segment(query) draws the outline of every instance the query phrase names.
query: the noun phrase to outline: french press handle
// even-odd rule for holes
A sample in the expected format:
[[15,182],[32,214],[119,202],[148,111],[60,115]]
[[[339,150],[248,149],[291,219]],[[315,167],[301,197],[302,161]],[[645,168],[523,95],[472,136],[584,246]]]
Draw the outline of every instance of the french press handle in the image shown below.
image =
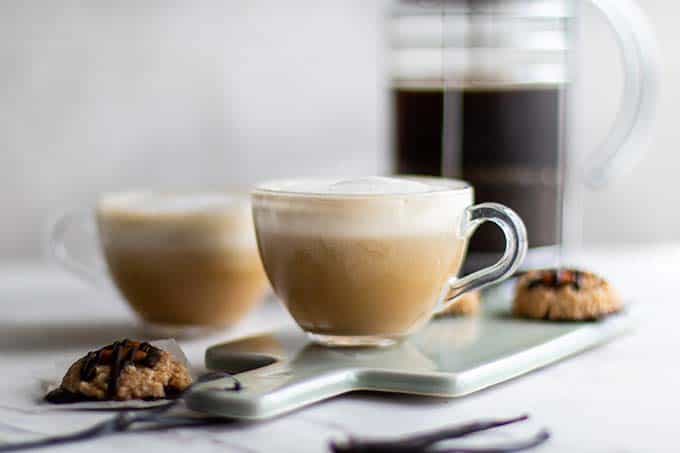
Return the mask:
[[582,167],[586,185],[592,188],[599,188],[608,184],[614,177],[622,174],[630,169],[639,161],[647,147],[658,94],[659,66],[659,52],[655,36],[649,23],[639,6],[633,0],[590,0],[603,14],[616,35],[623,59],[624,75],[624,94],[620,110],[608,135],[604,141],[593,153],[588,155]]

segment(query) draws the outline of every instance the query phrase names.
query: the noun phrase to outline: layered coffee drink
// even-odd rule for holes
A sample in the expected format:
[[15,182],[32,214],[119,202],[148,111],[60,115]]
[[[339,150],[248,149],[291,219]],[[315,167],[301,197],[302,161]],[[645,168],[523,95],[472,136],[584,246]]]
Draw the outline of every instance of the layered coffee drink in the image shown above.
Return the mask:
[[241,319],[262,297],[267,287],[266,278],[258,255],[248,196],[228,193],[194,194],[165,194],[144,192],[109,195],[100,200],[97,211],[98,228],[101,242],[110,272],[116,285],[124,297],[143,320],[156,326],[211,327],[228,326]]
[[465,209],[472,204],[473,190],[463,182],[430,178],[389,178],[374,177],[352,180],[296,180],[270,183],[259,187],[254,194],[253,205],[258,243],[263,263],[272,286],[298,324],[306,331],[328,343],[342,343],[342,338],[363,338],[368,337],[399,338],[422,326],[431,316],[448,278],[456,275],[464,257],[467,240],[460,228]]

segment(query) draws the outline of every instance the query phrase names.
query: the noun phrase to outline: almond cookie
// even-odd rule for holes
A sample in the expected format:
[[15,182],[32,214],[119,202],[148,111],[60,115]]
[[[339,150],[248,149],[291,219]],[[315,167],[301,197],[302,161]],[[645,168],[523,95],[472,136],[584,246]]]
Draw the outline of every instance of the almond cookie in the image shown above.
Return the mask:
[[605,280],[594,274],[577,270],[557,269],[546,269],[542,270],[530,271],[521,277],[518,284],[514,301],[513,314],[518,316],[537,319],[575,321],[590,320],[595,320],[619,311],[622,306],[620,297],[614,288]]
[[63,379],[60,387],[47,395],[46,400],[53,403],[63,403],[87,400],[112,400],[123,401],[136,399],[151,400],[164,398],[177,395],[189,387],[193,381],[185,365],[176,360],[171,354],[147,343],[125,339],[91,352],[74,363],[69,369]]
[[481,299],[479,291],[473,291],[464,294],[453,304],[441,312],[436,315],[439,316],[467,316],[476,315],[480,310],[480,305]]

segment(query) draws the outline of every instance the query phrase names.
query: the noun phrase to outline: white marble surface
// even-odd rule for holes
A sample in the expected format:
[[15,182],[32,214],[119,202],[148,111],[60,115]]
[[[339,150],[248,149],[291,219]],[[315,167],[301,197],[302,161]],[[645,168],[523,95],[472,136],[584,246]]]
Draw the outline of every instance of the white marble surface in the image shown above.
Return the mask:
[[[586,251],[578,261],[609,277],[632,302],[644,306],[640,324],[635,332],[610,344],[498,386],[461,399],[452,400],[372,394],[359,394],[340,397],[270,421],[258,423],[230,423],[216,426],[119,435],[51,450],[56,451],[184,451],[273,451],[324,452],[330,439],[341,439],[348,435],[398,435],[478,418],[512,416],[527,412],[533,417],[530,422],[476,437],[469,442],[504,440],[526,436],[545,426],[554,434],[550,442],[536,451],[579,452],[604,452],[677,451],[675,436],[680,391],[675,388],[678,358],[680,306],[675,302],[675,286],[680,268],[680,244],[622,247]],[[57,373],[59,367],[86,350],[123,336],[138,336],[133,318],[121,302],[91,289],[59,271],[41,264],[4,262],[0,270],[0,442],[74,430],[111,416],[107,413],[57,411],[39,412],[31,399],[39,385],[38,378]],[[213,337],[181,343],[193,365],[200,368],[205,347],[218,341],[286,325],[291,322],[279,305],[269,302],[235,329]]]

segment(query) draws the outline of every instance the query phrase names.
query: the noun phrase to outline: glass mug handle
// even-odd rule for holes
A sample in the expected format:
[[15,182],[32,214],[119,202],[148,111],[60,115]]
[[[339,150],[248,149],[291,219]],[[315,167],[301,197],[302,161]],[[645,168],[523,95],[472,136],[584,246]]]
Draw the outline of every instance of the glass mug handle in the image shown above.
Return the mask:
[[[91,285],[98,287],[109,287],[110,285],[105,275],[105,265],[98,248],[97,229],[95,223],[93,209],[81,209],[68,212],[59,217],[52,225],[49,231],[47,247],[50,257],[62,267]],[[78,249],[86,248],[85,253],[81,249],[79,254]]]
[[502,230],[506,243],[504,254],[497,263],[489,267],[485,268],[463,277],[454,276],[449,279],[435,308],[435,314],[442,312],[455,303],[460,296],[467,292],[478,290],[503,280],[513,274],[522,262],[527,252],[527,235],[525,226],[521,219],[514,211],[507,207],[496,203],[483,203],[466,208],[463,216],[460,228],[461,235],[467,239],[471,236],[479,225],[488,221],[494,223]]
[[655,36],[649,23],[638,5],[631,0],[589,0],[604,15],[617,37],[623,61],[624,75],[624,94],[619,112],[613,126],[602,145],[592,154],[586,157],[586,163],[582,165],[586,184],[592,188],[604,187],[615,176],[623,173],[632,167],[641,157],[649,137],[658,94],[659,70],[659,52]]

